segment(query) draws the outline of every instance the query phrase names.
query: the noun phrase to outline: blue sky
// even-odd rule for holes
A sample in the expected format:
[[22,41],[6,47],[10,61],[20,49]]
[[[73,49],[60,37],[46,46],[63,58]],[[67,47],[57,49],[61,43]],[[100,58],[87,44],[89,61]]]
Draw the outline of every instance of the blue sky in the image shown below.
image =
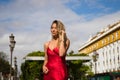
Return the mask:
[[9,4],[12,0],[0,0],[0,4],[3,5]]
[[[68,0],[71,1],[65,4],[65,5],[79,15],[87,15],[87,17],[85,18],[92,20],[90,19],[94,19],[92,18],[96,17],[94,18],[99,17],[106,14],[106,15],[112,13],[116,12],[120,10],[120,4],[119,6],[120,1],[118,0]],[[86,18],[88,17],[89,17],[91,18]]]
[[107,13],[105,14],[110,13],[112,13],[118,11],[119,11],[120,4],[119,6],[120,1],[118,0],[70,0],[70,2],[66,3],[66,6],[74,11],[78,14],[84,14],[82,15],[87,14],[85,15],[92,14],[96,14],[103,13],[101,14]]
[[72,50],[76,53],[77,53],[79,48],[92,36],[106,27],[110,24],[114,24],[120,20],[120,0],[0,0],[0,50],[5,52],[9,56],[10,56],[9,47],[9,36],[12,32],[15,36],[16,44],[13,56],[17,56],[19,65],[24,61],[23,58],[24,57],[30,52],[39,50],[43,51],[43,44],[51,39],[50,30],[50,26],[53,20],[57,19],[62,21],[66,27],[66,32],[71,42],[71,44],[68,52]]

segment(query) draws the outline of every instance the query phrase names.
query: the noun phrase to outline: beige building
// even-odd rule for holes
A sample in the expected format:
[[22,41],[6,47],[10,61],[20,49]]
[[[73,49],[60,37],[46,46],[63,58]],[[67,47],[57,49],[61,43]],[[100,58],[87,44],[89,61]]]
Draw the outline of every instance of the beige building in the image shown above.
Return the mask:
[[99,32],[94,36],[87,42],[82,46],[79,49],[79,53],[84,53],[90,55],[92,58],[93,56],[95,51],[96,51],[98,55],[98,59],[96,60],[96,64],[93,60],[91,61],[93,65],[92,68],[92,69],[95,74],[99,74],[113,72],[119,72],[120,70],[120,21],[112,25],[107,26],[105,29]]

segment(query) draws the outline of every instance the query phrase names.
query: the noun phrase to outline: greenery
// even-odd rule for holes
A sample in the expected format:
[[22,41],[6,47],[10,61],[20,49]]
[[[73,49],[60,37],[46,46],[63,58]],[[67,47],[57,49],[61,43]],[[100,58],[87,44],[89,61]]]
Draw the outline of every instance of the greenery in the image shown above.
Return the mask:
[[[74,79],[75,80],[89,80],[87,79],[88,75],[91,76],[93,75],[93,72],[91,71],[91,67],[87,65],[83,64],[89,61],[85,60],[87,61],[79,60],[74,60],[76,61],[72,60],[74,61],[69,61],[68,64],[69,73],[69,77]],[[67,56],[89,56],[85,54],[75,54],[71,53]],[[73,52],[72,50],[71,52]]]
[[[33,80],[37,77],[39,80],[43,80],[42,68],[43,62],[44,61],[24,61],[26,62],[22,63],[21,68],[22,73],[20,77],[21,80]],[[85,65],[84,63],[89,61],[78,60],[76,61],[67,61],[69,73],[69,77],[74,78],[74,80],[87,80],[87,75],[93,75],[93,72],[92,74],[90,66]],[[38,51],[36,51],[34,52],[30,53],[26,56],[44,56],[44,52]],[[68,54],[66,55],[69,56],[88,56],[85,54],[74,54],[74,51],[72,51]]]
[[[21,68],[22,73],[20,77],[21,80],[34,80],[35,78],[39,78],[37,79],[42,80],[43,76],[42,75],[42,67],[43,61],[24,61],[26,62],[22,63]],[[44,56],[44,52],[38,51],[36,51],[34,52],[30,53],[26,56]]]
[[[7,57],[6,53],[2,52],[0,52],[0,72],[2,72],[2,75],[6,77],[8,77],[6,75],[10,73],[10,65],[8,61],[8,57]],[[12,76],[13,74],[13,68],[12,70]]]

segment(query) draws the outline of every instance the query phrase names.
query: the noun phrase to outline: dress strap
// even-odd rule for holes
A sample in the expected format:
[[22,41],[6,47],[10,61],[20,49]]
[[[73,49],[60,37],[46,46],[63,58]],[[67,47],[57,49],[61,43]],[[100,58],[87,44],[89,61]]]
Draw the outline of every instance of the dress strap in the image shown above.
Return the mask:
[[48,41],[47,49],[49,47],[50,43],[50,41]]

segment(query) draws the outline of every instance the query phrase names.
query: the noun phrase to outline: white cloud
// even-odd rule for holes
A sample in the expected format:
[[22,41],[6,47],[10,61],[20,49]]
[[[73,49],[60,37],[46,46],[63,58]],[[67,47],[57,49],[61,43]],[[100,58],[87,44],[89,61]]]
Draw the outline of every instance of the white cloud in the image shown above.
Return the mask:
[[71,49],[76,50],[78,50],[82,44],[83,44],[89,39],[90,35],[96,34],[97,32],[102,31],[100,30],[106,27],[110,24],[112,25],[113,24],[119,21],[120,19],[120,14],[119,16],[120,12],[116,12],[118,13],[108,14],[110,15],[105,15],[90,21],[80,22],[82,23],[79,22],[74,24],[74,22],[72,25],[70,24],[67,25],[72,26],[67,30],[71,32],[69,32],[69,36],[71,40],[72,45],[71,43]]

